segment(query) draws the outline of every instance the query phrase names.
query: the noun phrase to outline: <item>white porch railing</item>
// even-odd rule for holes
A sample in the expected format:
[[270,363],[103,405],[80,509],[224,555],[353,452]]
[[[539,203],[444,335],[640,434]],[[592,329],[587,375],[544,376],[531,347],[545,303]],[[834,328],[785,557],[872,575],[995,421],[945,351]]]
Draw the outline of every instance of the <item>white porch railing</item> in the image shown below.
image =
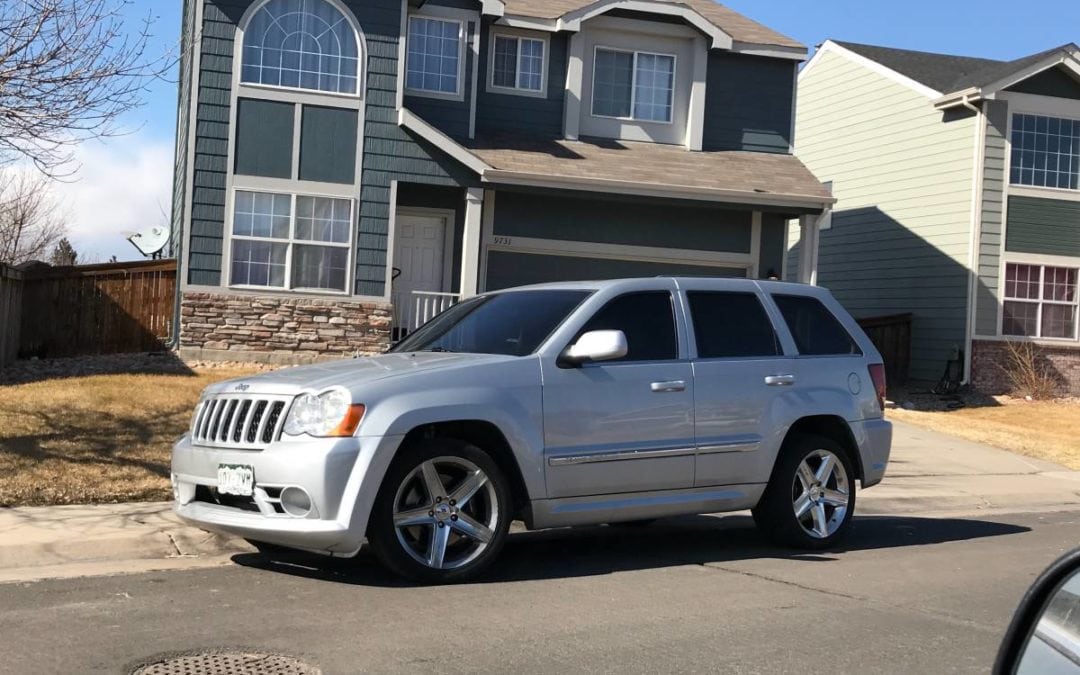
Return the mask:
[[393,295],[394,315],[393,331],[395,339],[400,339],[423,325],[436,316],[459,302],[461,298],[460,294],[415,291],[410,294],[402,293]]

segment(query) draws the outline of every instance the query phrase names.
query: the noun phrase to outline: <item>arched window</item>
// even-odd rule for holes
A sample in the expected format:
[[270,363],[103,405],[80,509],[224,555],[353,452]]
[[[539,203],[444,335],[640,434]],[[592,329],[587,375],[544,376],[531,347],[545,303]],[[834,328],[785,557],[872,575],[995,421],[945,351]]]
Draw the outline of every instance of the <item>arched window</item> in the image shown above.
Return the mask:
[[245,29],[241,82],[337,93],[357,94],[359,80],[359,47],[355,30],[343,14],[327,0],[270,0],[252,16]]

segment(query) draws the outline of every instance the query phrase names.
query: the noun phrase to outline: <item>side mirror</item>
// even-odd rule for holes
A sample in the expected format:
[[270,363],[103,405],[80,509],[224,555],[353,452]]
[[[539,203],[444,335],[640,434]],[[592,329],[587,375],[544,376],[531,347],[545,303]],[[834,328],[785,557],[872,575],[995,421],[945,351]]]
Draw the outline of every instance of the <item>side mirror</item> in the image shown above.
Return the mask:
[[997,675],[1022,675],[1040,673],[1080,674],[1080,548],[1057,562],[1039,578],[1028,592],[1014,616],[999,653],[993,672]]
[[569,365],[577,366],[587,362],[598,362],[614,360],[625,357],[628,353],[628,344],[625,334],[619,330],[590,331],[582,335],[577,342],[566,349],[560,360]]

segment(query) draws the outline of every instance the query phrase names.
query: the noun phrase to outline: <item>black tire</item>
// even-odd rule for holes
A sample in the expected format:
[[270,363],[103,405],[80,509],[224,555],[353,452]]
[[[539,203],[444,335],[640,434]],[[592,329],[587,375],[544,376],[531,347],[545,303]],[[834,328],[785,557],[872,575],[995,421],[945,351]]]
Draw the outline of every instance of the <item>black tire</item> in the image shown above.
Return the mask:
[[[761,499],[752,512],[756,526],[778,545],[800,549],[820,550],[832,547],[845,537],[850,531],[856,503],[856,474],[848,450],[841,444],[829,438],[807,434],[793,436],[787,440],[781,450],[769,482]],[[804,460],[809,458],[808,467],[815,461],[820,461],[818,455],[824,452],[830,453],[838,459],[846,477],[846,510],[838,517],[836,507],[822,504],[826,525],[823,529],[828,535],[812,534],[805,526],[807,515],[801,521],[796,515],[796,492],[803,485],[797,475]],[[827,478],[826,485],[814,487],[816,497],[823,488],[829,490],[828,495],[834,502],[838,492],[839,472]],[[814,513],[809,513],[809,529],[818,529]]]
[[[453,439],[435,439],[420,442],[401,450],[385,476],[373,507],[368,528],[369,542],[378,560],[394,574],[415,581],[434,584],[463,582],[476,578],[495,560],[504,544],[513,516],[513,502],[508,482],[496,463],[486,452],[471,444]],[[474,508],[479,501],[484,508],[494,508],[496,515],[487,515],[496,522],[489,529],[492,534],[482,551],[461,565],[450,569],[437,569],[414,559],[410,544],[423,545],[423,537],[430,537],[433,546],[436,524],[425,524],[403,529],[401,538],[394,524],[395,502],[399,500],[401,490],[424,499],[408,508],[426,508],[432,500],[420,494],[420,487],[405,488],[402,483],[423,480],[414,475],[424,464],[433,460],[441,462],[463,460],[482,471],[492,489],[481,488],[482,497],[462,507],[459,513],[463,519],[467,509]],[[458,517],[451,516],[453,521],[441,522],[440,527],[445,526],[451,542],[444,546],[448,554],[455,546],[467,553],[467,545],[477,543],[456,530]],[[444,509],[450,504],[448,497],[455,487],[452,483],[447,486]],[[440,474],[444,484],[454,478]]]

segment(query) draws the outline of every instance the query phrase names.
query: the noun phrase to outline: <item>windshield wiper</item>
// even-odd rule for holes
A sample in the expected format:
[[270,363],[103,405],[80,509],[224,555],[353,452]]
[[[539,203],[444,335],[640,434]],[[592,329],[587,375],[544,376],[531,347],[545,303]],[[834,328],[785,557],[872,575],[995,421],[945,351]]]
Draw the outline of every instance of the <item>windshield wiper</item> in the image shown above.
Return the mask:
[[451,350],[443,347],[433,347],[428,349],[423,350],[424,352],[435,353],[456,353]]

